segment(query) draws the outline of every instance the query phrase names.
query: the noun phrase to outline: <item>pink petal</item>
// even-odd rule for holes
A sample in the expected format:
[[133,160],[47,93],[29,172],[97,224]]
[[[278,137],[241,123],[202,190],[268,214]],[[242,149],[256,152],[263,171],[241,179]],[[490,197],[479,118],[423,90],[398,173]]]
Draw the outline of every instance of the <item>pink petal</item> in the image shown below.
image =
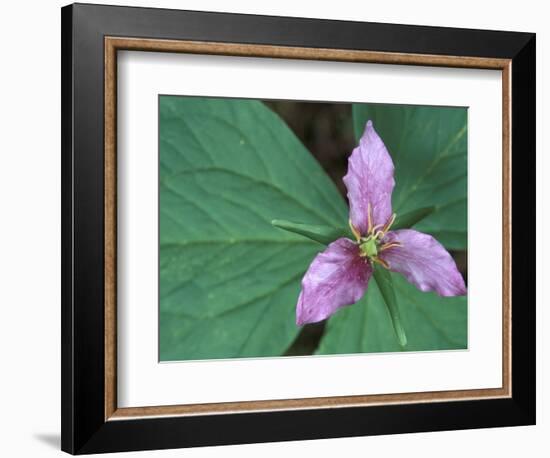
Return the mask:
[[368,207],[370,203],[373,225],[384,225],[392,215],[391,197],[395,182],[393,177],[394,173],[394,167],[393,162],[383,142],[374,129],[370,119],[366,125],[365,131],[360,140],[359,146],[354,149],[348,161],[348,171],[343,180],[347,188],[350,211],[350,218],[354,226],[364,235],[368,232]]
[[296,314],[296,323],[300,325],[316,322],[326,319],[341,307],[355,303],[364,295],[370,277],[372,273],[372,268],[364,258],[359,257],[358,246],[348,239],[340,238],[331,244],[322,252],[315,257],[304,276],[302,282],[302,289],[298,300]]
[[463,279],[453,259],[441,244],[431,236],[411,229],[389,231],[382,243],[395,242],[401,243],[402,247],[392,247],[382,251],[378,256],[389,264],[390,270],[401,273],[413,284],[422,291],[434,291],[441,296],[457,296],[466,294],[466,287]]

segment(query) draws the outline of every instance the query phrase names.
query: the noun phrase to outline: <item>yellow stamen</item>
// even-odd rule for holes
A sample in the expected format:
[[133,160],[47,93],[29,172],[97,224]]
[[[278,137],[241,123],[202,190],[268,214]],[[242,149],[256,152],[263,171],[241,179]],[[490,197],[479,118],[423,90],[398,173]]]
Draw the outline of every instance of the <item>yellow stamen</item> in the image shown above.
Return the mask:
[[381,224],[377,225],[376,225],[371,229],[371,233],[375,233],[378,229],[382,228],[383,225]]
[[373,257],[372,260],[373,261],[380,264],[387,269],[391,268],[390,267],[388,263],[382,259],[378,257]]
[[372,211],[371,207],[370,202],[368,202],[367,207],[368,226],[368,233],[371,233],[372,231]]
[[377,240],[382,238],[383,236],[384,238],[385,233],[382,231],[377,231],[373,236],[374,239]]
[[383,251],[392,248],[397,247],[401,247],[403,246],[402,243],[398,242],[389,242],[379,247],[379,251]]
[[356,239],[356,240],[358,243],[361,239],[361,235],[359,231],[355,228],[350,218],[348,221],[351,231]]
[[387,233],[393,224],[396,218],[396,214],[394,212],[382,230],[383,234]]

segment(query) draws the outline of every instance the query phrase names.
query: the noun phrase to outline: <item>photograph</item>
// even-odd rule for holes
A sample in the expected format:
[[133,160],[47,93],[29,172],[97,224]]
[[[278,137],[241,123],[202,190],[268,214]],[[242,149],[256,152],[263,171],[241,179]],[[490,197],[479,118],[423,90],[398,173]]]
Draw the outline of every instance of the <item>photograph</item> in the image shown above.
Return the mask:
[[550,457],[550,339],[544,332],[550,325],[548,273],[550,218],[550,160],[543,155],[550,145],[550,90],[543,90],[550,74],[550,18],[540,1],[493,3],[468,0],[445,7],[435,0],[378,2],[321,2],[232,0],[91,0],[84,3],[34,0],[2,4],[3,79],[0,184],[2,199],[1,278],[2,409],[4,421],[0,458],[56,458],[75,455],[152,458],[472,458],[484,451],[498,458]]
[[159,358],[160,362],[219,359],[340,355],[364,353],[468,350],[468,196],[468,107],[283,100],[261,100],[160,94],[158,98],[159,214]]
[[461,24],[389,21],[382,17],[343,18],[250,14],[107,5],[74,4],[61,8],[61,449],[78,454],[391,435],[392,444],[402,434],[533,425],[536,419],[536,277],[536,244],[536,35],[529,27],[477,24],[470,16]]

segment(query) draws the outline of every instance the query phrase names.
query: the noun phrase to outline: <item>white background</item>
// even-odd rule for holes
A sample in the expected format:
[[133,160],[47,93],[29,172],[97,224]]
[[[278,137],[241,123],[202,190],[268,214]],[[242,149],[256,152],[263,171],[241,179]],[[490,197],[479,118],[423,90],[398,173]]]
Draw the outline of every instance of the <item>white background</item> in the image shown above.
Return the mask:
[[[3,45],[2,56],[0,115],[0,200],[1,204],[0,249],[0,306],[0,354],[2,358],[0,385],[1,426],[0,455],[12,457],[39,457],[58,456],[59,427],[60,301],[60,152],[59,116],[60,72],[60,1],[29,1],[4,3],[0,16],[0,31]],[[538,265],[538,426],[529,427],[404,435],[152,452],[127,454],[123,456],[249,457],[266,456],[355,456],[460,457],[487,454],[502,457],[527,456],[548,456],[550,429],[550,402],[543,384],[547,381],[549,344],[543,333],[550,325],[549,314],[544,312],[543,303],[549,299],[547,269],[543,269],[543,259],[550,257],[550,245],[540,236],[550,228],[547,203],[550,186],[542,184],[542,177],[550,174],[549,160],[542,161],[543,143],[543,110],[547,113],[550,106],[549,91],[542,88],[543,68],[549,62],[542,57],[550,48],[549,16],[540,0],[482,2],[465,0],[452,4],[452,8],[437,1],[419,1],[365,2],[341,0],[337,2],[301,2],[282,0],[263,2],[239,0],[135,1],[131,3],[137,5],[296,16],[480,28],[537,31],[538,87],[538,239],[537,259]],[[527,251],[534,241],[526,241]],[[109,1],[113,4],[124,4],[114,0]]]
[[[118,225],[118,401],[120,407],[277,399],[502,387],[501,256],[501,169],[502,147],[501,110],[502,91],[501,72],[492,70],[417,67],[335,62],[310,62],[274,59],[256,59],[221,56],[193,56],[169,53],[123,52],[118,61],[118,185],[119,212]],[[186,362],[158,364],[158,94],[214,95],[254,98],[423,104],[468,107],[468,180],[469,204],[468,351],[418,352],[289,358],[272,358]],[[496,228],[491,238],[487,237],[487,227]],[[494,272],[487,278],[488,268]]]

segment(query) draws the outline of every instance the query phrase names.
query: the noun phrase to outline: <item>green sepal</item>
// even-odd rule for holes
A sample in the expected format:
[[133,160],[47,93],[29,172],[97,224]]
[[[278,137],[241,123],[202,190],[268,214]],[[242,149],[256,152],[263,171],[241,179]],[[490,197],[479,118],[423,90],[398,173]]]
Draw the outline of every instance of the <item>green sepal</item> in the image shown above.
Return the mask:
[[295,223],[283,220],[273,220],[272,225],[278,228],[295,233],[322,244],[327,245],[340,238],[345,237],[352,239],[354,238],[350,230],[346,228],[336,228],[328,226],[314,225],[299,223]]
[[417,209],[406,213],[402,215],[397,215],[394,223],[390,229],[393,230],[409,228],[413,226],[431,214],[436,210],[436,206],[430,206]]
[[402,324],[395,293],[392,279],[390,273],[385,269],[375,265],[373,268],[373,275],[381,294],[388,309],[396,336],[401,347],[405,347],[407,343],[407,338]]

